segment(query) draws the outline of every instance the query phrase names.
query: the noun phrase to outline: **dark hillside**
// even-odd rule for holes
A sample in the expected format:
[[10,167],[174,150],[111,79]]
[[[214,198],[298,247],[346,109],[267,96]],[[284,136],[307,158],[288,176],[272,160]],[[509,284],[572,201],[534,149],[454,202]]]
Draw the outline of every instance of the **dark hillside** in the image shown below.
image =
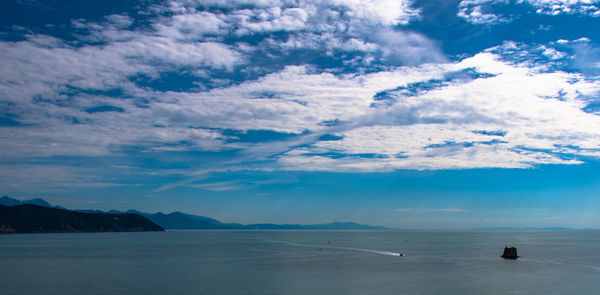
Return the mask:
[[143,231],[164,231],[164,229],[144,217],[137,214],[129,213],[116,214],[100,213],[85,213],[53,208],[44,207],[31,204],[25,204],[16,206],[6,206],[0,205],[0,233],[46,233],[69,232],[120,232]]

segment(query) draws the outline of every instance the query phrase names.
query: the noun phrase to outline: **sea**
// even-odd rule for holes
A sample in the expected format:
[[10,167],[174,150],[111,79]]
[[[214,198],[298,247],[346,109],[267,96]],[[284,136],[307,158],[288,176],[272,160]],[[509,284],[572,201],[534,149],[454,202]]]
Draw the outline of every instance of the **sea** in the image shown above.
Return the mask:
[[[124,233],[80,233],[0,235],[0,294],[43,294],[56,295],[77,294],[293,294],[508,294],[600,294],[600,231],[475,231],[459,232],[437,231],[227,231],[210,230]],[[515,261],[500,258],[505,245],[517,247],[520,258]]]

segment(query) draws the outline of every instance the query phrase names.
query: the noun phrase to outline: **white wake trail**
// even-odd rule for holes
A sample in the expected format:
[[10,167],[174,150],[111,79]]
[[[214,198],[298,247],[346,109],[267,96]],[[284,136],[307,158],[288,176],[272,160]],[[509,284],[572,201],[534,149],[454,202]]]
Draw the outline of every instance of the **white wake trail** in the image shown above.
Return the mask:
[[395,252],[389,251],[384,251],[369,249],[358,248],[348,247],[336,246],[326,245],[304,244],[299,243],[289,242],[274,240],[267,240],[270,242],[277,243],[294,246],[315,248],[324,249],[343,250],[370,253],[389,256],[403,256],[403,254]]

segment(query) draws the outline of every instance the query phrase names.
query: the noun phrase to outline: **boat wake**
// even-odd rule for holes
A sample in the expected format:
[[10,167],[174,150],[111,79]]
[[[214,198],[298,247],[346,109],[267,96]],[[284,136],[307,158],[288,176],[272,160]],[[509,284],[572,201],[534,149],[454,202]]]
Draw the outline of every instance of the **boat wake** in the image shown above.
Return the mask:
[[403,254],[395,252],[389,251],[384,251],[369,249],[358,248],[338,246],[331,246],[330,244],[326,245],[306,244],[299,243],[289,242],[274,240],[267,240],[270,242],[283,244],[293,246],[302,247],[306,247],[324,249],[342,250],[362,252],[382,255],[391,256],[404,256]]

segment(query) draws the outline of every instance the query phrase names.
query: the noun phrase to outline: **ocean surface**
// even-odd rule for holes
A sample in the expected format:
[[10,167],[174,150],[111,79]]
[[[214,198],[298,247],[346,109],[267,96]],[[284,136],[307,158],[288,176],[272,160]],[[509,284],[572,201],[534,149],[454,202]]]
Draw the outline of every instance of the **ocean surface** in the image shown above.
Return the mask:
[[[120,233],[32,234],[0,235],[0,294],[240,294],[487,294],[600,294],[600,231],[443,232],[357,231],[172,231],[164,232]],[[505,244],[517,247],[520,257],[517,261],[500,259]]]

